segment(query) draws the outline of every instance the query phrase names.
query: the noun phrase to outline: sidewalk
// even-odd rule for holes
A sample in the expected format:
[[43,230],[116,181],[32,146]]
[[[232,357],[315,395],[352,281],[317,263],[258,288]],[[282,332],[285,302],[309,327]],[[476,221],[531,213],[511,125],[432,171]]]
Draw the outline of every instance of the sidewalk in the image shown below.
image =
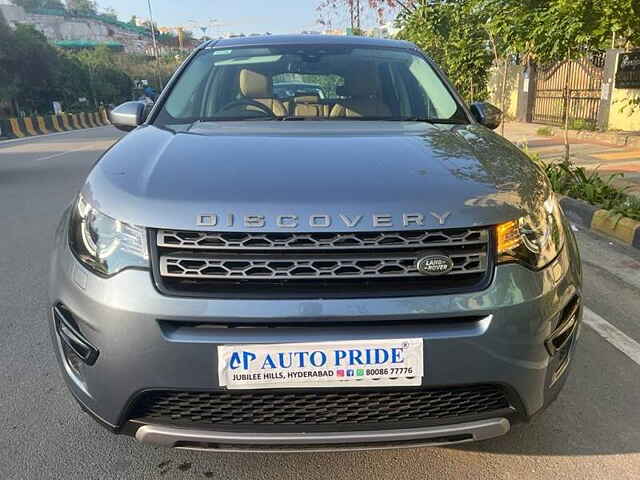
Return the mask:
[[[640,146],[628,147],[610,142],[614,137],[605,134],[588,136],[571,130],[569,139],[571,146],[570,152],[572,161],[577,165],[590,169],[597,169],[605,176],[615,173],[623,173],[624,177],[615,179],[614,184],[619,187],[629,187],[627,193],[636,196],[640,196]],[[564,153],[563,130],[559,127],[549,127],[553,132],[553,137],[538,135],[538,130],[546,125],[514,122],[506,122],[505,127],[505,137],[514,143],[522,147],[526,146],[530,151],[538,153],[543,160],[548,161],[562,160]],[[501,132],[499,127],[496,131]]]

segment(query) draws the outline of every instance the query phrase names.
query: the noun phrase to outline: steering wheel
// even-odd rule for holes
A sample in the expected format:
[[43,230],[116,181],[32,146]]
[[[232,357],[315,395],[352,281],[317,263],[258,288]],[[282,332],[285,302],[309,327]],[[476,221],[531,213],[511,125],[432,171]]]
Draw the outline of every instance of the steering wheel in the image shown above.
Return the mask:
[[221,110],[223,112],[237,107],[244,106],[252,106],[257,108],[261,111],[265,113],[269,116],[273,118],[277,118],[276,114],[267,106],[257,101],[247,98],[243,98],[231,102],[224,106]]

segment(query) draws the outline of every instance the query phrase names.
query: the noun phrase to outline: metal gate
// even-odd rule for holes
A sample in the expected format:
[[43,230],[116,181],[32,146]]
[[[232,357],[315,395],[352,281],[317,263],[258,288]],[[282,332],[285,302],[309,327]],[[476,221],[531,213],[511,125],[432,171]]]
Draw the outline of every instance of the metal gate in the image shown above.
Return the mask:
[[[564,126],[565,111],[569,110],[569,127],[576,129],[595,129],[597,124],[597,118],[604,72],[605,53],[595,53],[576,60],[559,62],[546,68],[540,66],[537,72],[535,83],[535,91],[531,117],[532,122]],[[565,85],[568,85],[568,101],[565,92]]]

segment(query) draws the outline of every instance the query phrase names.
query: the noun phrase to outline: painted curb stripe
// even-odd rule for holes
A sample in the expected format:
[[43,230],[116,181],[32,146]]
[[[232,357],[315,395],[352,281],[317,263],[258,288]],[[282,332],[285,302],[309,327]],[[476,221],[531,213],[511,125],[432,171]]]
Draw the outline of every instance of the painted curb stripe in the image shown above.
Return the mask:
[[42,134],[46,134],[50,133],[49,129],[46,127],[44,118],[42,116],[38,116],[36,117],[38,128]]
[[62,132],[63,130],[60,125],[60,124],[56,115],[51,115],[50,117],[52,125],[54,130],[58,132]]
[[31,118],[29,117],[25,117],[22,119],[27,133],[32,136],[38,135],[38,134],[35,129]]
[[38,116],[29,117],[0,119],[0,135],[6,139],[18,139],[31,136],[36,136],[88,128],[95,128],[103,126],[110,125],[105,110],[93,112],[84,112],[80,114],[69,114]]
[[569,197],[558,195],[561,206],[567,217],[571,222],[584,228],[596,231],[601,234],[611,237],[627,245],[640,249],[640,222],[635,221],[626,217],[621,218],[617,215],[612,213],[607,210],[601,209],[582,201]]
[[80,129],[82,128],[79,122],[78,115],[79,114],[72,114],[71,117],[72,122],[74,129]]
[[70,126],[68,116],[65,114],[63,114],[62,116],[61,114],[62,126],[65,131],[69,131],[72,130],[72,127]]
[[9,119],[0,119],[0,137],[9,138],[16,138],[15,132],[13,130],[11,123]]
[[11,127],[12,131],[16,138],[20,138],[25,137],[25,135],[22,131],[19,124],[18,119],[14,118],[10,118],[9,120]]
[[594,230],[604,233],[617,239],[628,245],[632,245],[636,231],[640,223],[629,218],[614,214],[606,210],[600,209],[594,214],[591,227]]

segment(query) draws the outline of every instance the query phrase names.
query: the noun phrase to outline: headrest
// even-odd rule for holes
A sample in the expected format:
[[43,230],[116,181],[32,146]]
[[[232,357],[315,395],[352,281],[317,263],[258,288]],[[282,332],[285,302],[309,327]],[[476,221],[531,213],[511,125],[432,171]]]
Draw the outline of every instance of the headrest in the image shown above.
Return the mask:
[[379,75],[374,63],[370,62],[361,62],[353,65],[349,70],[345,79],[344,92],[346,96],[359,97],[370,97],[379,94]]
[[240,76],[239,80],[240,84],[240,90],[243,96],[250,98],[272,98],[272,81],[270,77],[254,71],[246,69],[242,69],[240,72]]
[[317,104],[321,101],[319,96],[317,95],[305,95],[301,96],[296,96],[293,101],[297,104]]

